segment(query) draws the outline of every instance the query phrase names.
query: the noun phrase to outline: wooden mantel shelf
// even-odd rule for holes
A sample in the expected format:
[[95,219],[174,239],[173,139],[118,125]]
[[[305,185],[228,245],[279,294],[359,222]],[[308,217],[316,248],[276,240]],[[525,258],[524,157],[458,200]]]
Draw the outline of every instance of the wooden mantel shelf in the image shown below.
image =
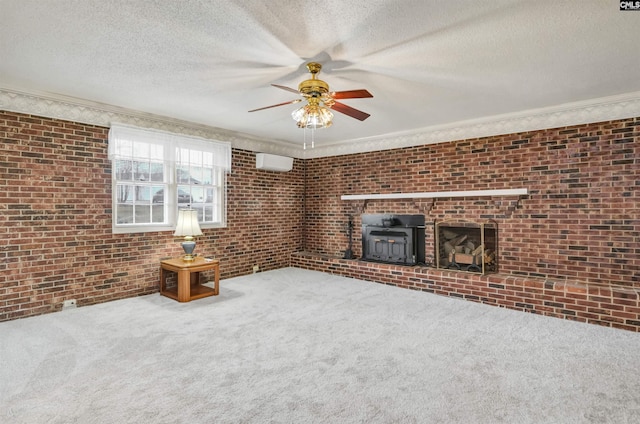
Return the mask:
[[340,200],[365,200],[388,199],[406,199],[429,198],[469,197],[505,196],[511,196],[528,195],[528,189],[524,188],[519,188],[517,189],[506,189],[484,190],[459,191],[437,192],[398,193],[380,194],[369,194],[347,195],[342,195]]

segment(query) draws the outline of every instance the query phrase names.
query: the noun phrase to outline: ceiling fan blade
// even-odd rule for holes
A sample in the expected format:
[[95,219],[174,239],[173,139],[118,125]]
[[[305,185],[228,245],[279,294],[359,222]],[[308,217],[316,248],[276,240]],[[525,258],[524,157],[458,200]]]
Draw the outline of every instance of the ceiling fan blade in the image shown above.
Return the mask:
[[335,110],[342,113],[359,120],[363,121],[371,115],[351,107],[339,102],[335,102],[331,107],[331,109]]
[[374,96],[365,89],[360,89],[358,90],[353,90],[334,92],[331,93],[331,97],[335,99],[339,99],[362,98],[370,98]]
[[303,100],[301,99],[296,99],[294,100],[277,104],[260,108],[251,110],[247,112],[253,112],[271,108],[282,106],[290,104],[294,104],[299,102]]
[[298,90],[288,87],[280,85],[274,84],[270,84],[273,86],[290,92],[298,94],[301,94]]

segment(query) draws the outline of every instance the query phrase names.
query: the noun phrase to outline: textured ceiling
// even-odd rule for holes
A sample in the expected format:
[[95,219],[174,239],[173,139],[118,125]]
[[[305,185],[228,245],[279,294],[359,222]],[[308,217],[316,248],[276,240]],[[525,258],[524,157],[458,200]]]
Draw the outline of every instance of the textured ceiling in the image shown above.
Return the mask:
[[412,131],[463,121],[640,91],[640,12],[619,12],[619,1],[591,0],[454,0],[327,0],[319,1],[277,0],[119,0],[0,0],[0,87],[50,95],[62,95],[179,119],[247,134],[260,138],[301,144],[303,133],[289,115],[298,105],[288,105],[249,114],[248,110],[295,99],[297,95],[269,86],[274,83],[296,88],[308,75],[304,64],[311,60],[323,63],[321,77],[333,91],[366,88],[375,98],[343,100],[345,104],[372,114],[363,123],[336,112],[333,127],[315,132],[318,142],[354,141]]

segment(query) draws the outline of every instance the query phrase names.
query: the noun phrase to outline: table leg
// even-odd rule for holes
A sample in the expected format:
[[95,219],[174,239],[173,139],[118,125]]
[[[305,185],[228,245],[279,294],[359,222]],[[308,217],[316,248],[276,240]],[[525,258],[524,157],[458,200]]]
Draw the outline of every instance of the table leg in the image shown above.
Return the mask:
[[191,280],[190,275],[191,273],[187,270],[178,270],[178,302],[189,302],[191,297],[190,292],[190,286]]
[[220,272],[220,268],[219,266],[215,266],[214,269],[214,295],[218,295],[219,293],[219,288]]
[[196,286],[200,284],[200,272],[191,272],[190,278],[190,282],[191,286]]

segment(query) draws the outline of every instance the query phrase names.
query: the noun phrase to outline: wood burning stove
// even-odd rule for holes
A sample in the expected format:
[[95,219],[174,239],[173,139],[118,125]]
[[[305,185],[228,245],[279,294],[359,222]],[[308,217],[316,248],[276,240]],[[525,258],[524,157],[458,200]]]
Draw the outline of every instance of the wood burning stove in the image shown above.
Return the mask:
[[416,265],[425,262],[425,219],[423,215],[362,214],[361,218],[362,222],[362,260],[368,261],[408,265]]

